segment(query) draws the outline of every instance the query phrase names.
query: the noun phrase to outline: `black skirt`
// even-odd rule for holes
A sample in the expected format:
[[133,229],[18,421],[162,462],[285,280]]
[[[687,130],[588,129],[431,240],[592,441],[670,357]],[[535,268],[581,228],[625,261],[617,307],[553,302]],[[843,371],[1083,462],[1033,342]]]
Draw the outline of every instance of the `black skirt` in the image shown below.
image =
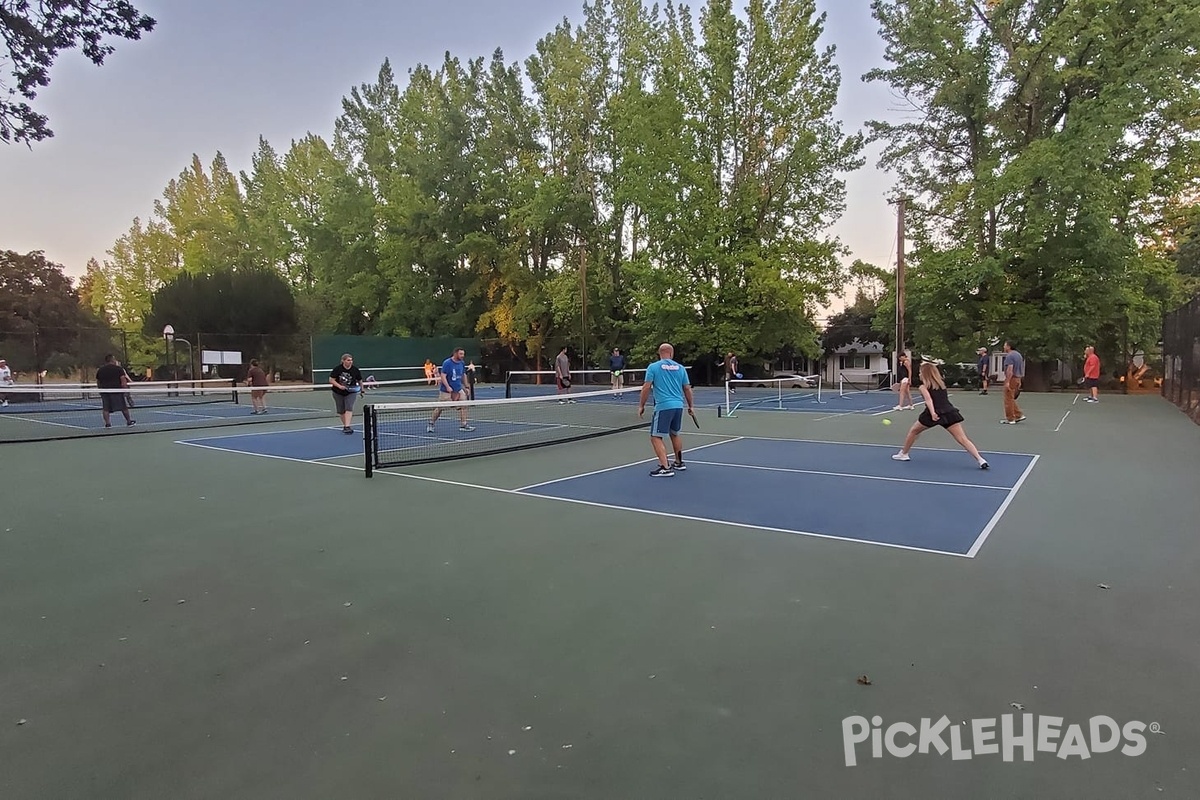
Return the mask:
[[939,412],[938,420],[934,422],[930,410],[926,407],[918,417],[918,422],[926,428],[931,428],[937,426],[948,428],[954,425],[965,421],[963,415],[956,409],[952,409],[945,412]]

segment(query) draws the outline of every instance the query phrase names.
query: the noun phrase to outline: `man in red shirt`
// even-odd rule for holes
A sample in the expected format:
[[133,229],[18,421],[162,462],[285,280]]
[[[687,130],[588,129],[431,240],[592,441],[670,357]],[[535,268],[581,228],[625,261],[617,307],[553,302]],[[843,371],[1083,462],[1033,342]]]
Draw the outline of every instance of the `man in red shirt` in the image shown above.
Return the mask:
[[1090,390],[1090,397],[1086,398],[1086,402],[1093,403],[1098,403],[1098,386],[1100,374],[1100,361],[1092,346],[1087,346],[1085,350],[1084,373],[1084,383]]

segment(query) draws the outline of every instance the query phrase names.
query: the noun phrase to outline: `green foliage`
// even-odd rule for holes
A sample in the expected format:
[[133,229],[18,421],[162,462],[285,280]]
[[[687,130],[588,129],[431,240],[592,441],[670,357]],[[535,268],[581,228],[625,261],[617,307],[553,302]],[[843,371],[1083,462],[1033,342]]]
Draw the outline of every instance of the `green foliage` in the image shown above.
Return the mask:
[[985,4],[930,3],[925,0],[874,0],[873,7],[891,66],[868,74],[866,79],[886,81],[919,112],[911,123],[871,123],[874,137],[889,144],[881,163],[898,171],[901,190],[913,196],[910,233],[914,241],[907,291],[907,325],[917,346],[956,359],[989,337],[1014,338],[1035,363],[1074,353],[1128,321],[1131,334],[1160,325],[1164,299],[1178,294],[1179,280],[1160,257],[1146,257],[1145,245],[1159,234],[1162,207],[1194,190],[1200,177],[1198,54],[1193,44],[1200,36],[1200,12],[1194,4],[1159,4],[1146,0],[1081,0],[1071,3],[999,0]]
[[198,158],[168,186],[149,225],[135,224],[89,283],[89,301],[126,327],[158,329],[162,299],[150,295],[180,275],[206,276],[257,268],[283,275],[301,306],[305,326],[353,334],[481,336],[518,359],[538,361],[567,343],[592,365],[615,344],[649,359],[660,341],[673,340],[681,357],[699,360],[730,348],[751,360],[788,352],[817,353],[814,311],[844,279],[841,245],[824,233],[843,210],[845,189],[841,175],[860,164],[861,137],[844,135],[832,117],[840,80],[831,49],[818,47],[825,21],[811,0],[752,0],[741,20],[726,0],[710,1],[695,26],[687,9],[647,8],[635,0],[602,0],[585,6],[580,26],[565,21],[540,40],[523,68],[495,54],[462,62],[448,53],[439,66],[415,65],[401,84],[386,60],[373,83],[353,88],[343,101],[332,145],[308,135],[281,156],[263,140],[238,185],[219,153],[207,170]]
[[148,336],[159,336],[166,325],[170,325],[182,335],[186,332],[216,332],[270,334],[290,334],[296,329],[296,305],[290,286],[274,271],[251,269],[200,275],[184,273],[177,276],[155,293],[143,325],[143,333]]
[[35,111],[28,102],[10,100],[9,97],[20,97],[27,101],[35,100],[39,89],[50,84],[49,71],[61,51],[80,47],[84,56],[99,67],[116,48],[104,40],[111,36],[135,41],[155,28],[156,20],[138,11],[129,0],[57,0],[31,3],[26,0],[0,3],[0,40],[3,44],[3,54],[0,58],[17,82],[11,87],[0,81],[0,141],[32,143],[53,137],[48,117]]
[[0,339],[6,352],[2,353],[14,371],[28,373],[47,369],[65,374],[97,362],[112,346],[111,332],[106,322],[82,304],[78,293],[61,265],[48,261],[40,250],[22,255],[13,251],[0,251]]

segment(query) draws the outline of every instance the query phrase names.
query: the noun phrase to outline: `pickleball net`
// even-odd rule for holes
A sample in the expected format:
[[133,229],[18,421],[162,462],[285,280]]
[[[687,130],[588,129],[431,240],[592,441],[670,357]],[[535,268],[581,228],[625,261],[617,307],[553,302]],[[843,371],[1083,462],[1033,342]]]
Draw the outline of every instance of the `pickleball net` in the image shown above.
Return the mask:
[[[320,419],[333,416],[334,406],[330,384],[272,384],[265,387],[247,386],[226,378],[163,382],[133,381],[125,389],[100,389],[93,383],[18,384],[0,387],[0,443],[72,438],[151,430],[180,430],[276,421]],[[434,400],[438,392],[423,379],[389,381],[365,380],[357,408],[370,401]],[[106,429],[102,415],[107,395],[112,427]],[[256,414],[255,394],[262,393],[265,411]],[[127,408],[136,425],[127,427],[121,407]]]
[[[505,382],[505,399],[555,394],[558,392],[556,374],[553,370],[517,370],[508,372]],[[611,388],[613,373],[609,370],[572,370],[570,374],[571,391],[592,392],[607,387]],[[641,368],[622,370],[620,376],[620,388],[641,387],[644,381],[646,369]]]
[[720,409],[723,416],[734,417],[739,409],[784,410],[806,403],[823,403],[823,383],[820,375],[754,379],[730,379],[725,386],[725,403]]
[[840,372],[838,382],[839,396],[845,396],[884,391],[891,391],[892,381],[892,374],[889,370],[885,372],[855,373]]
[[[636,401],[640,388],[632,387],[616,391],[608,390],[574,393],[568,401],[554,395],[487,400],[398,403],[368,403],[364,408],[364,440],[367,477],[376,469],[486,455],[583,440],[637,429],[649,425],[653,409],[647,408],[643,419],[637,416]],[[433,420],[434,412],[440,412],[439,419]]]

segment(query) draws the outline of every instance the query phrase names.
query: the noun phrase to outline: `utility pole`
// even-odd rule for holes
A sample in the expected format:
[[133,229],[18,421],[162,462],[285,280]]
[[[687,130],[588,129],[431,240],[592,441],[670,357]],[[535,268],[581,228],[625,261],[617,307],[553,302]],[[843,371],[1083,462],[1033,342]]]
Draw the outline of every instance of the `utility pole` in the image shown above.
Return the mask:
[[910,198],[901,195],[895,202],[897,206],[897,256],[896,279],[896,340],[895,357],[893,369],[898,368],[900,355],[904,352],[905,332],[904,320],[905,314],[905,220],[906,204]]
[[581,293],[581,370],[587,370],[587,295],[586,272],[586,247],[581,236],[580,243],[580,271]]

